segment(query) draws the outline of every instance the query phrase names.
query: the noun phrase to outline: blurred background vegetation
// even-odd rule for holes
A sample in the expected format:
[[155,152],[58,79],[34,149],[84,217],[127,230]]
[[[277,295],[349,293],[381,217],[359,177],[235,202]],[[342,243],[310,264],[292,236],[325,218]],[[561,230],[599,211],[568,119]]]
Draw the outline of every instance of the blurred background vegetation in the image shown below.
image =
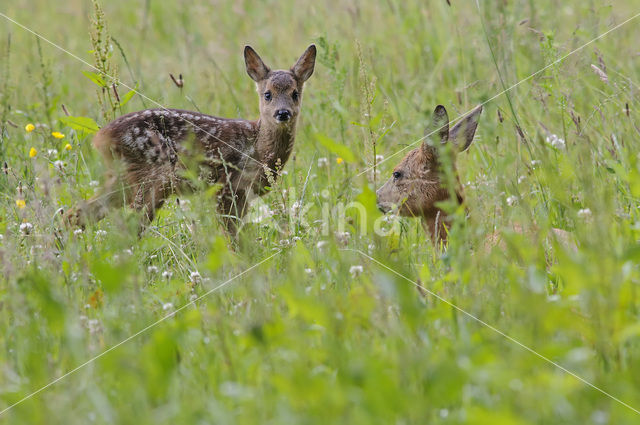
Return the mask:
[[[0,424],[165,423],[636,424],[640,415],[430,295],[422,296],[410,281],[415,281],[633,407],[640,410],[640,243],[640,218],[638,19],[634,20],[560,62],[556,60],[640,12],[640,2],[520,0],[486,2],[434,0],[289,2],[275,1],[103,1],[101,18],[90,1],[13,0],[2,5],[3,13],[167,107],[194,109],[217,116],[258,118],[256,88],[243,69],[242,46],[250,43],[273,68],[289,67],[311,41],[320,48],[315,73],[306,86],[294,157],[244,228],[238,249],[230,250],[217,221],[212,189],[168,202],[150,229],[137,238],[135,214],[125,209],[80,232],[61,229],[58,212],[93,194],[105,168],[90,145],[90,133],[66,116],[90,118],[101,126],[119,114],[154,106],[121,85],[102,91],[84,64],[0,16],[0,238],[0,411],[200,296],[210,294],[0,415]],[[434,250],[417,220],[402,220],[400,234],[378,237],[370,225],[378,217],[373,193],[412,143],[421,138],[435,104],[444,103],[453,119],[549,64],[547,69],[486,104],[473,147],[458,158],[458,170],[465,189],[469,218],[460,210],[445,254]],[[354,210],[347,210],[344,229],[332,207],[358,200],[367,208],[367,227]],[[578,249],[561,246],[548,234],[553,227],[570,231]],[[484,250],[484,237],[498,230],[505,244]],[[365,253],[407,277],[408,281],[365,257]],[[183,77],[183,88],[173,83],[168,74]],[[527,236],[511,231],[516,225],[530,230]],[[228,280],[264,259],[268,260],[235,279]]]

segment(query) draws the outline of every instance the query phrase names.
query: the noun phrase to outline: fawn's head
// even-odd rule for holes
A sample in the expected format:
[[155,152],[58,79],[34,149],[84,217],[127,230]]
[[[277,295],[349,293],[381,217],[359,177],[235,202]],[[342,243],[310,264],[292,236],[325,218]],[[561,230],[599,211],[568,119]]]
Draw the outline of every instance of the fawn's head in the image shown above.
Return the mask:
[[314,70],[316,51],[315,45],[310,45],[290,70],[271,70],[250,46],[246,46],[244,52],[247,73],[257,84],[257,88],[260,98],[260,117],[262,122],[284,126],[289,125],[296,120],[300,109],[304,82],[311,76]]
[[[421,146],[409,152],[400,163],[395,167],[391,178],[381,187],[376,191],[378,208],[385,213],[394,210],[401,216],[426,216],[437,210],[436,203],[450,198],[451,193],[443,183],[444,173],[443,166],[453,167],[454,159],[443,162],[441,156],[451,152],[456,153],[464,151],[471,145],[477,126],[482,107],[478,107],[450,129],[448,115],[445,108],[441,105],[437,105],[433,114],[433,121],[431,127],[427,129],[427,134],[432,133],[434,138],[426,137]],[[432,139],[438,140],[438,144],[431,142]],[[460,194],[457,199],[461,201]]]

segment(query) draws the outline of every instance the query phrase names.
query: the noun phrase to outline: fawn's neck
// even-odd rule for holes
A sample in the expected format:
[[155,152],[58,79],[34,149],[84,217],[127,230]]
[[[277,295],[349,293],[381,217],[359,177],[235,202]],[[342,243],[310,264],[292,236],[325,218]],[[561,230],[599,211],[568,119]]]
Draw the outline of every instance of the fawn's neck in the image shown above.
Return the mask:
[[[450,218],[444,210],[435,207],[424,213],[423,212],[422,221],[423,227],[430,236],[432,243],[438,247],[447,244],[447,229],[450,228],[451,220]],[[464,200],[461,189],[457,189],[456,192],[456,199],[459,205],[463,204]]]
[[255,148],[259,161],[266,165],[273,170],[277,168],[281,169],[287,161],[292,151],[295,139],[295,130],[296,124],[295,119],[284,125],[267,123],[259,119],[257,123],[258,131]]

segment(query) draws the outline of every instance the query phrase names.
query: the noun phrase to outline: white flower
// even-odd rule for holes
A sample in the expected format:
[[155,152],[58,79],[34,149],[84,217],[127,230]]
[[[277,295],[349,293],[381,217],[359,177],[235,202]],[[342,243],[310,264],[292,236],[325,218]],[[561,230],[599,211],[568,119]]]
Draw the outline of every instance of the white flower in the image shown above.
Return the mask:
[[106,236],[107,232],[104,230],[97,230],[95,233],[96,236],[100,238]]
[[532,160],[531,162],[531,166],[535,168],[536,166],[541,164],[541,161],[539,160]]
[[158,268],[155,266],[148,266],[147,268],[147,272],[150,273],[154,274],[158,272]]
[[63,171],[65,167],[65,166],[64,162],[60,160],[55,160],[53,164],[55,168],[59,171]]
[[282,171],[281,172],[281,176],[284,176],[288,175],[288,172],[284,170]]
[[328,164],[328,159],[325,157],[320,157],[322,158],[318,158],[317,162],[317,166],[320,167],[326,167]]
[[201,276],[199,272],[195,271],[190,273],[190,280],[194,283],[196,283],[200,282],[201,278]]
[[33,225],[30,223],[26,222],[20,224],[20,231],[22,232],[26,235],[30,234],[33,229]]
[[585,209],[580,209],[577,213],[577,215],[578,217],[583,219],[591,217],[592,213],[590,209],[588,208],[583,208]]
[[395,214],[391,213],[390,214],[386,214],[382,219],[383,222],[388,224],[394,222],[397,218],[397,216]]
[[101,329],[100,322],[96,319],[92,319],[87,321],[87,323],[89,331],[92,334],[94,334],[100,331]]
[[173,272],[169,271],[165,271],[162,273],[162,277],[166,279],[171,279],[173,275]]
[[316,247],[319,249],[321,249],[327,245],[329,243],[326,241],[322,240],[317,242]]
[[551,136],[546,137],[546,143],[550,144],[553,147],[557,149],[563,149],[565,146],[565,141],[561,138],[554,134],[549,135]]
[[296,216],[298,213],[301,207],[301,205],[300,201],[296,201],[290,206],[291,215]]
[[506,201],[509,206],[512,206],[516,204],[518,200],[519,199],[515,196],[510,196],[508,197],[507,197]]
[[346,232],[335,232],[335,236],[339,244],[346,246],[349,242],[351,237],[351,233],[344,231]]
[[372,243],[368,245],[368,253],[371,254],[372,254],[375,249],[376,249],[376,245]]
[[92,180],[89,182],[89,186],[93,187],[97,187],[99,184],[100,183],[96,180]]
[[363,271],[363,266],[361,265],[355,265],[350,267],[349,272],[351,275],[354,278],[360,275]]
[[376,163],[378,163],[384,160],[384,156],[379,154],[377,156],[376,154],[375,160],[376,158]]
[[163,310],[166,311],[173,310],[174,306],[172,303],[168,302],[169,303],[164,303],[162,306]]
[[309,275],[313,273],[313,270],[310,268],[306,268],[304,269],[305,273],[309,274]]
[[83,229],[79,228],[75,230],[74,230],[73,234],[77,236],[82,234],[83,233]]
[[523,175],[518,178],[517,183],[520,184],[526,180],[526,176]]
[[51,156],[55,156],[59,153],[58,152],[56,149],[48,149],[47,152],[48,155]]

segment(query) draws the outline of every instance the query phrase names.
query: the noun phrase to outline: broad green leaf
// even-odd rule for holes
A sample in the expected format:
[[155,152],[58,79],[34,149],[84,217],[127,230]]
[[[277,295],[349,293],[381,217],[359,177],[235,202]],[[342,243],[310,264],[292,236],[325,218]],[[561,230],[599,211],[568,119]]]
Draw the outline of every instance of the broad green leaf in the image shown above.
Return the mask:
[[341,157],[344,161],[351,162],[355,162],[355,156],[351,150],[347,147],[322,134],[316,134],[317,140],[326,148],[331,152]]
[[88,117],[81,117],[65,116],[58,119],[62,124],[75,130],[79,132],[83,135],[94,134],[100,129],[96,122],[92,119]]
[[100,87],[107,87],[107,85],[105,81],[101,75],[100,74],[88,71],[82,71],[83,75],[84,75],[93,82]]
[[119,105],[121,107],[127,104],[133,97],[136,93],[138,87],[136,84],[136,87],[128,92],[122,97],[121,97]]

